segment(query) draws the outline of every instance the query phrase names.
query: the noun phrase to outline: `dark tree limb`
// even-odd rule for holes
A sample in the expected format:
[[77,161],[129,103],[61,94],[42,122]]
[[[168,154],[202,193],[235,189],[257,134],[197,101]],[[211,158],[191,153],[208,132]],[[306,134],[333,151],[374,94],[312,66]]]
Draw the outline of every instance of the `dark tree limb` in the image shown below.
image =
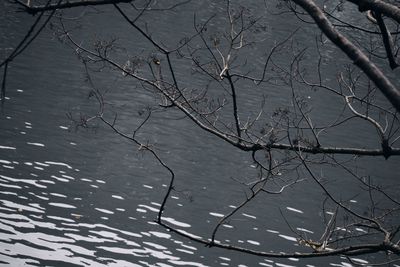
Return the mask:
[[[392,104],[399,113],[400,111],[400,92],[390,81],[384,74],[362,51],[343,35],[335,29],[332,24],[324,14],[322,10],[311,0],[294,0],[292,1],[301,6],[314,20],[323,33],[339,48],[373,81],[378,88]],[[367,2],[382,2],[380,1],[364,1]],[[400,23],[400,9],[398,12]],[[392,9],[395,8],[391,5]]]
[[39,12],[55,10],[72,8],[76,7],[87,6],[108,5],[108,4],[129,3],[133,1],[134,0],[95,0],[73,1],[66,1],[62,3],[53,4],[49,5],[32,6],[28,5],[20,0],[14,0],[14,2],[22,6],[23,9],[28,13],[34,15]]
[[[213,118],[205,114],[212,108],[203,110],[202,106],[193,101],[193,92],[177,85],[179,81],[175,75],[175,61],[171,60],[174,51],[166,48],[136,23],[137,17],[131,20],[116,3],[114,6],[130,25],[149,41],[150,45],[164,56],[168,64],[161,64],[160,60],[153,58],[148,63],[151,70],[152,78],[135,71],[126,68],[112,59],[108,54],[99,49],[92,51],[73,40],[67,31],[64,36],[76,47],[75,51],[83,60],[106,63],[117,70],[139,82],[146,89],[152,88],[157,95],[162,97],[163,108],[177,108],[199,128],[217,137],[222,141],[230,144],[240,150],[252,152],[253,158],[261,170],[261,174],[258,181],[254,185],[249,187],[251,195],[241,202],[238,207],[224,216],[215,227],[210,238],[196,236],[167,223],[163,218],[165,211],[166,204],[174,187],[175,174],[158,156],[149,144],[140,142],[134,134],[147,122],[147,118],[141,122],[132,135],[123,134],[115,125],[115,121],[109,122],[102,117],[102,108],[97,118],[110,127],[119,135],[133,142],[142,150],[148,150],[170,175],[169,185],[159,210],[156,222],[175,233],[189,239],[211,247],[218,247],[239,252],[271,258],[302,258],[321,257],[337,255],[360,255],[381,252],[393,252],[396,256],[400,256],[400,250],[398,245],[388,237],[395,235],[397,231],[391,233],[387,230],[383,220],[389,213],[380,216],[359,214],[353,211],[347,203],[333,197],[321,181],[321,177],[314,175],[311,168],[313,164],[331,164],[325,159],[327,155],[333,158],[335,154],[347,154],[356,157],[360,155],[379,156],[400,155],[400,148],[393,148],[387,143],[380,149],[353,148],[320,146],[317,139],[318,146],[300,139],[295,142],[290,139],[290,130],[297,127],[298,131],[319,129],[311,124],[311,120],[306,122],[308,126],[304,127],[299,123],[285,118],[279,125],[279,131],[287,130],[287,134],[278,138],[269,138],[268,134],[262,133],[262,137],[258,137],[259,133],[247,134],[247,124],[240,128],[237,109],[235,88],[233,83],[237,81],[229,72],[228,64],[220,65],[215,57],[211,47],[207,45],[205,37],[196,29],[198,35],[215,62],[216,69],[221,70],[220,79],[214,80],[223,88],[222,78],[227,78],[232,90],[226,90],[233,98],[234,114],[236,125],[228,126],[223,120],[219,121],[222,127],[211,122]],[[369,230],[368,236],[372,238],[378,233],[385,236],[385,240],[368,239],[372,242],[360,240],[360,235],[354,234],[340,238],[334,236],[332,242],[328,242],[333,234],[339,232],[335,228],[337,211],[327,225],[316,250],[311,240],[304,240],[308,248],[299,252],[292,250],[286,253],[277,253],[254,250],[226,243],[222,243],[216,240],[216,234],[221,225],[243,207],[252,201],[259,192],[278,194],[285,188],[301,180],[293,182],[282,187],[280,191],[267,190],[264,186],[275,173],[272,167],[272,152],[284,151],[278,154],[285,155],[285,159],[273,165],[289,163],[276,171],[283,169],[284,174],[294,169],[298,172],[299,166],[304,166],[315,181],[334,204],[352,218],[350,224],[344,219],[344,228],[348,228],[358,226]],[[336,44],[360,67],[359,61],[369,64],[376,68],[370,61],[363,61],[366,56],[347,40],[335,40],[342,38],[322,15],[317,13],[313,16],[320,27],[326,23],[332,28],[326,30]],[[255,159],[254,155],[259,151],[268,153],[266,159],[271,166],[265,167]],[[285,74],[289,73],[293,83],[297,78],[299,60],[295,59],[292,63],[295,67],[289,71],[283,69]],[[308,115],[307,111],[303,112],[301,104],[294,99],[301,113],[301,119],[307,120]],[[161,69],[170,71],[171,77],[161,75]],[[360,117],[373,122],[367,115],[355,112]],[[314,2],[305,0],[294,1],[305,5]],[[387,130],[377,127],[382,137]],[[215,69],[204,72],[212,77]],[[264,67],[263,79],[268,64],[269,57]],[[319,69],[319,86],[322,86],[321,74]],[[321,154],[320,158],[304,154]],[[364,101],[368,107],[372,106],[368,99]],[[229,49],[233,47],[236,36],[232,40]],[[228,57],[224,57],[221,52],[217,49],[225,61],[228,62]],[[351,86],[357,84],[357,79],[353,80]],[[263,175],[263,170],[268,171],[268,176]],[[301,160],[301,164],[297,164],[296,160]],[[297,174],[300,178],[301,169]],[[319,135],[314,132],[316,139]],[[299,114],[295,111],[297,119]],[[104,101],[99,97],[99,102]],[[271,131],[276,126],[272,125]],[[202,63],[198,62],[199,68]],[[291,84],[293,90],[295,85]],[[344,96],[342,92],[338,95]],[[352,58],[353,54],[357,57]]]
[[[242,138],[242,142],[237,142],[238,136],[232,136],[221,130],[212,127],[206,124],[193,114],[191,110],[179,101],[156,83],[139,76],[133,73],[127,72],[127,75],[145,83],[152,87],[161,93],[199,127],[207,132],[212,134],[235,147],[243,151],[249,151],[268,150],[272,149],[292,151],[299,151],[304,153],[317,154],[339,154],[363,156],[384,156],[386,157],[396,155],[400,155],[400,148],[390,148],[389,150],[377,149],[352,148],[350,147],[336,147],[322,146],[318,147],[314,146],[306,146],[299,144],[271,143],[264,143],[260,141],[256,143],[247,141]],[[67,38],[80,50],[85,52],[106,62],[120,70],[125,71],[124,67],[113,61],[83,47],[77,43],[67,34]]]
[[346,0],[352,3],[357,5],[360,11],[363,12],[370,10],[384,14],[387,16],[400,23],[400,9],[398,6],[385,2],[381,0]]
[[301,253],[297,252],[291,253],[277,253],[255,250],[237,246],[214,241],[207,240],[197,236],[175,228],[162,221],[158,223],[165,228],[179,235],[195,242],[203,244],[207,246],[211,246],[225,249],[244,253],[259,256],[271,258],[314,258],[330,256],[341,255],[347,255],[351,256],[362,255],[379,252],[380,251],[391,251],[395,254],[399,254],[399,249],[397,245],[391,243],[389,244],[383,243],[371,244],[353,245],[346,247],[329,250],[319,251],[314,251],[310,253]]
[[373,12],[375,18],[380,29],[382,37],[382,39],[391,69],[395,69],[399,66],[393,53],[393,41],[390,33],[387,28],[380,12]]
[[[9,64],[15,58],[19,55],[26,49],[28,48],[31,43],[35,40],[46,26],[50,20],[53,16],[56,10],[53,10],[46,19],[36,32],[35,31],[36,26],[38,25],[42,18],[45,12],[43,10],[40,14],[30,28],[24,37],[20,42],[15,48],[14,50],[4,61],[0,62],[0,68],[4,67],[3,77],[1,87],[0,98],[3,102],[5,98],[6,88],[6,84],[7,72]],[[45,6],[49,5],[51,0],[48,0]],[[61,0],[57,3],[61,3]]]

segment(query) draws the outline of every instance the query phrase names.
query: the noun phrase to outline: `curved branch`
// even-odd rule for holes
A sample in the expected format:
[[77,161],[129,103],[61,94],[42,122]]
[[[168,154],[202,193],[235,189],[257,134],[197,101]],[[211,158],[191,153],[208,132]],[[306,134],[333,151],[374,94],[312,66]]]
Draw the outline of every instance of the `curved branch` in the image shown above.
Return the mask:
[[377,12],[372,12],[375,16],[376,20],[381,32],[382,38],[383,43],[385,48],[389,63],[390,67],[393,69],[397,68],[399,66],[396,60],[395,56],[393,52],[393,41],[390,33],[386,26],[381,13]]
[[[400,91],[395,87],[378,67],[372,62],[369,59],[362,51],[346,38],[345,36],[338,32],[324,14],[322,10],[311,0],[292,0],[302,7],[314,20],[323,33],[337,46],[372,80],[379,89],[398,111],[400,111]],[[382,2],[380,1],[364,0],[361,2]],[[395,9],[395,6],[390,5],[391,9]],[[400,9],[398,14],[400,23]],[[361,1],[352,0],[356,3]],[[385,15],[387,13],[382,11]]]
[[310,253],[301,253],[297,252],[284,254],[285,253],[276,253],[254,250],[242,247],[214,241],[214,244],[210,241],[197,236],[175,228],[161,221],[159,224],[170,231],[195,242],[203,244],[207,246],[212,246],[225,249],[244,253],[259,256],[271,258],[314,258],[330,256],[341,255],[352,255],[352,256],[378,252],[379,251],[392,251],[397,254],[400,254],[392,246],[380,243],[374,244],[370,244],[354,245],[336,249],[328,250],[323,251],[319,252],[314,251]]
[[[99,118],[102,122],[108,126],[116,133],[124,138],[134,142],[139,148],[140,149],[146,150],[150,152],[159,163],[169,172],[170,176],[171,176],[169,185],[166,194],[165,194],[161,205],[158,212],[157,219],[157,223],[161,224],[162,216],[162,214],[165,208],[167,200],[173,188],[175,178],[175,174],[171,168],[167,165],[149,145],[144,144],[140,142],[133,136],[132,137],[127,135],[123,133],[119,130],[111,123],[105,119],[100,114]],[[134,131],[136,132],[139,128]],[[139,127],[143,126],[141,124]]]
[[361,12],[369,10],[377,11],[391,18],[399,23],[400,23],[400,9],[398,6],[385,2],[381,0],[346,0],[354,4],[356,4]]
[[[1,86],[0,98],[3,102],[5,98],[7,72],[9,64],[12,61],[26,49],[27,49],[32,42],[36,39],[48,23],[53,16],[56,10],[53,10],[36,32],[34,32],[37,25],[38,25],[44,14],[44,11],[42,11],[23,38],[13,51],[5,60],[0,63],[0,68],[4,66],[3,78]],[[51,0],[48,0],[45,6],[49,5]],[[61,3],[61,0],[57,3]]]
[[[247,141],[242,138],[242,142],[237,142],[237,136],[232,137],[227,133],[215,128],[210,127],[204,123],[198,118],[187,108],[186,108],[184,103],[180,103],[175,97],[171,95],[157,84],[135,74],[127,71],[127,75],[145,83],[152,87],[161,93],[179,109],[191,120],[202,129],[206,131],[243,151],[251,151],[275,149],[293,151],[300,151],[304,153],[319,154],[341,154],[365,156],[384,156],[386,157],[396,155],[400,155],[400,148],[390,148],[389,150],[377,149],[352,148],[334,147],[323,146],[317,147],[288,144],[278,143],[256,143]],[[125,72],[124,67],[109,59],[97,53],[95,53],[81,46],[72,39],[68,33],[66,33],[67,38],[81,51],[85,52],[92,56],[96,57],[107,62],[118,69]]]

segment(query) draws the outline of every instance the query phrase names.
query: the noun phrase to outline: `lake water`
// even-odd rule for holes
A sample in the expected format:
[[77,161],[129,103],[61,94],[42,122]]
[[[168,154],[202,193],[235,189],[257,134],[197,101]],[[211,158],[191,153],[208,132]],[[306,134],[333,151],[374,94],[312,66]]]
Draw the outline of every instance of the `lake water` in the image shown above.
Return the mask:
[[[23,266],[267,266],[346,266],[346,259],[334,258],[300,260],[294,259],[282,260],[268,259],[199,245],[165,230],[154,222],[169,180],[168,173],[155,162],[151,155],[144,153],[100,123],[91,125],[88,129],[76,128],[67,114],[76,118],[96,111],[96,103],[88,97],[90,89],[85,81],[84,68],[72,49],[58,41],[52,30],[46,29],[25,52],[10,64],[7,87],[7,97],[0,115],[0,265]],[[242,201],[246,190],[231,178],[250,177],[256,173],[250,154],[237,151],[227,144],[201,131],[177,112],[157,112],[139,136],[156,146],[161,157],[176,172],[177,184],[165,212],[165,220],[183,230],[201,236],[209,236],[219,219]],[[247,207],[222,227],[217,239],[253,249],[278,252],[299,250],[296,236],[286,225],[280,211],[294,223],[293,227],[308,234],[309,238],[317,238],[321,231],[321,193],[313,182],[304,182],[280,195],[256,199],[254,205]],[[117,37],[122,48],[119,55],[145,55],[154,51],[145,40],[132,30],[112,8],[98,8],[99,13],[91,9],[78,9],[64,13],[68,27],[82,26],[73,31],[74,37],[88,45],[97,38]],[[105,70],[100,73],[94,73],[95,85],[106,94],[111,115],[118,113],[118,127],[127,133],[138,126],[143,118],[142,111],[154,102],[152,94],[138,92],[120,72]],[[148,31],[154,30],[167,46],[193,32],[193,13],[207,14],[224,12],[224,5],[216,1],[201,1],[178,8],[175,12],[152,13]],[[2,56],[18,43],[32,22],[32,17],[13,12],[13,6],[3,1],[0,27]],[[380,159],[360,159],[360,171],[380,176],[381,182],[392,186],[390,193],[398,192],[400,183],[396,182],[400,167],[396,158]],[[360,124],[332,133],[333,142],[378,145],[370,127]],[[273,17],[266,19],[265,37],[283,40],[299,22],[289,14],[284,24]],[[320,121],[330,120],[335,108],[325,107],[331,97],[315,92],[310,94],[310,98],[319,97],[315,104],[316,113],[324,109],[315,120]],[[287,93],[277,87],[268,91],[270,113],[276,107],[287,104]],[[340,178],[335,178],[332,186],[343,198],[354,197],[355,206],[365,198],[354,195],[350,181],[346,190],[341,187]],[[243,110],[260,104],[260,95],[258,91],[242,90]],[[177,76],[183,83],[202,82],[185,78],[190,71],[183,65]],[[210,31],[217,31],[224,26],[218,18],[210,27]],[[265,51],[254,49],[248,58],[256,58]],[[299,35],[300,43],[307,43],[307,36]],[[326,170],[327,178],[334,170]],[[271,47],[267,40],[264,45]],[[303,32],[313,32],[307,28]]]

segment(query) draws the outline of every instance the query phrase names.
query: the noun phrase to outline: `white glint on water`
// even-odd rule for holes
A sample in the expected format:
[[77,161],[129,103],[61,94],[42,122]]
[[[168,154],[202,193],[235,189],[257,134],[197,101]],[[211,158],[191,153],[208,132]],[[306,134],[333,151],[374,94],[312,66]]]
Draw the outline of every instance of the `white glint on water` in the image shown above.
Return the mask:
[[249,218],[255,219],[258,217],[244,213],[242,213],[242,215]]
[[140,204],[137,206],[145,209],[146,209],[150,211],[157,212],[159,211],[159,209],[146,205]]
[[140,213],[147,213],[147,210],[138,208],[135,210]]
[[65,182],[69,182],[69,180],[64,178],[58,177],[54,175],[51,175],[51,178],[58,180],[56,181]]
[[275,262],[276,266],[283,267],[295,267],[297,266],[291,265],[289,265],[280,263],[276,263]]
[[255,241],[251,240],[247,240],[247,243],[254,245],[255,245],[259,246],[260,244],[260,242]]
[[41,143],[31,142],[27,142],[28,145],[31,145],[41,147],[45,147],[45,145]]
[[0,149],[16,150],[16,148],[15,147],[5,146],[0,145]]
[[216,217],[224,217],[224,214],[213,212],[209,212],[210,215]]
[[39,184],[38,181],[39,180],[22,179],[14,178],[2,175],[0,175],[0,178],[4,179],[10,182],[19,183],[24,183],[28,184],[33,185],[39,188],[47,188],[47,186]]
[[303,211],[290,207],[286,207],[287,210],[302,214],[305,213]]
[[65,163],[61,162],[45,161],[44,163],[51,165],[65,166],[66,167],[69,169],[71,169],[73,168],[69,165]]
[[63,208],[73,209],[77,208],[75,206],[63,203],[58,203],[50,202],[49,205]]
[[191,254],[191,255],[195,253],[192,251],[187,250],[178,248],[174,250],[179,251],[187,254]]
[[178,221],[172,218],[167,217],[163,217],[163,220],[168,222],[179,227],[188,228],[192,227],[190,226],[192,225],[182,222]]
[[362,259],[356,258],[351,258],[351,260],[356,262],[360,264],[364,264],[363,265],[370,263],[367,261]]
[[96,210],[103,213],[110,214],[114,214],[114,212],[106,209],[96,208],[94,209]]
[[34,164],[44,167],[49,167],[50,165],[45,163],[37,162],[35,160]]
[[282,238],[290,241],[297,242],[297,238],[290,236],[279,234],[278,236]]
[[314,232],[310,230],[303,228],[295,228],[298,230],[304,232],[313,234]]
[[159,238],[170,239],[171,237],[171,235],[170,234],[154,231],[149,231],[150,234]]

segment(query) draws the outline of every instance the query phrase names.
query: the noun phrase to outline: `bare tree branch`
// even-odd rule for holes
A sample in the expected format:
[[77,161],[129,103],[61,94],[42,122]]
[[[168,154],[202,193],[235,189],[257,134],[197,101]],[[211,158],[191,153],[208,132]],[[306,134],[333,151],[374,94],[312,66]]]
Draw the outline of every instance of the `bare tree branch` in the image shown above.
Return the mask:
[[360,11],[363,12],[368,10],[372,10],[384,14],[389,17],[400,23],[400,8],[397,6],[386,2],[381,0],[346,0],[353,3],[357,5]]
[[[370,61],[366,55],[343,35],[336,30],[331,23],[323,13],[323,11],[311,0],[292,0],[306,10],[308,14],[312,17],[318,26],[326,36],[346,54],[358,67],[364,71],[367,76],[371,79],[396,109],[400,113],[400,91],[395,87],[378,67],[374,63]],[[354,1],[357,2],[382,2],[380,1],[369,1]],[[400,14],[399,10],[393,14]],[[400,22],[399,18],[398,22]]]
[[12,0],[16,3],[22,6],[23,9],[28,13],[34,15],[39,12],[66,9],[83,6],[92,6],[105,5],[123,3],[129,3],[133,1],[134,0],[85,0],[79,1],[81,0],[71,1],[64,1],[62,0],[55,4],[45,5],[41,6],[29,5],[25,3],[20,0]]

